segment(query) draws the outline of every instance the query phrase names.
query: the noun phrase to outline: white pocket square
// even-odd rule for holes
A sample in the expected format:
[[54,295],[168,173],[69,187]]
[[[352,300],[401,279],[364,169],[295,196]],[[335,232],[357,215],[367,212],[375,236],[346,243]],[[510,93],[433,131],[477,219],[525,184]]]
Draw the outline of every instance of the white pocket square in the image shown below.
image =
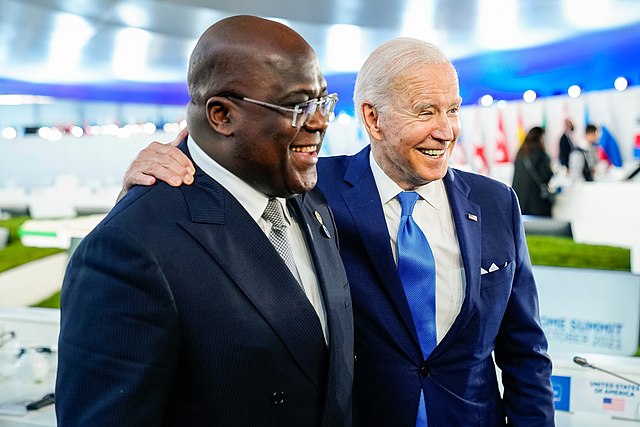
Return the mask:
[[492,262],[490,266],[489,265],[489,270],[485,270],[484,268],[480,267],[480,275],[491,273],[505,267],[510,263],[506,261],[502,267],[498,267],[495,262]]
[[508,262],[504,262],[506,263],[501,267],[499,267],[494,263],[491,264],[488,270],[485,269],[481,267],[481,275],[482,275],[494,272],[500,269],[507,266]]

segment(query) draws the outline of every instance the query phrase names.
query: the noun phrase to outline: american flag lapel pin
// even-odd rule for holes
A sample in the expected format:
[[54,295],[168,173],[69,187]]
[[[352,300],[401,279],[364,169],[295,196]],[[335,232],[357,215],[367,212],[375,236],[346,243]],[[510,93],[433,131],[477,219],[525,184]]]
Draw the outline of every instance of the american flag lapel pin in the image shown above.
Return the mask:
[[468,212],[467,217],[468,219],[473,221],[476,222],[478,221],[478,217],[475,214],[469,213]]

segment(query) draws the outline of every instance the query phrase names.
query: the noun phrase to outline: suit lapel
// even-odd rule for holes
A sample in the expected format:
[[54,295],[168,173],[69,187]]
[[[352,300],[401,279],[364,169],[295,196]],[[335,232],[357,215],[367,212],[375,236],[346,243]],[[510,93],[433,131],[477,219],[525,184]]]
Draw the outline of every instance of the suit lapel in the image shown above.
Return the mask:
[[218,183],[198,169],[194,185],[181,187],[191,213],[192,221],[179,224],[200,243],[226,272],[271,326],[311,381],[320,386],[323,382],[322,361],[326,356],[326,347],[320,323],[315,311],[298,284],[263,232],[242,206]]
[[344,177],[345,181],[350,182],[353,186],[343,192],[343,197],[366,249],[371,262],[382,284],[411,334],[419,350],[419,342],[410,310],[402,284],[399,278],[391,247],[385,218],[378,191],[369,162],[370,147],[367,147],[351,158]]
[[[336,266],[330,261],[336,261],[332,258],[328,260],[322,255],[327,252],[320,247],[325,243],[326,237],[320,235],[319,229],[312,228],[311,224],[316,224],[320,225],[318,221],[315,217],[315,209],[312,213],[312,207],[304,204],[304,196],[298,196],[289,199],[287,203],[290,210],[295,217],[304,235],[311,258],[314,264],[314,267],[318,282],[324,301],[327,314],[327,322],[330,327],[332,324],[330,316],[333,311],[330,306],[332,302],[330,296],[334,286],[328,286],[328,284],[334,281]],[[335,238],[335,236],[331,236],[329,240]]]
[[[410,311],[397,271],[390,245],[387,228],[379,226],[386,222],[369,162],[370,149],[368,147],[351,158],[343,179],[353,186],[343,192],[343,197],[366,248],[368,256],[390,298],[395,305],[418,347],[419,343]],[[451,209],[464,267],[466,284],[464,301],[460,312],[449,331],[438,345],[430,357],[435,356],[443,351],[453,343],[473,315],[479,296],[480,286],[481,238],[481,212],[479,206],[468,199],[470,188],[453,169],[449,169],[444,181]],[[472,220],[474,214],[477,221]]]
[[444,178],[444,182],[451,209],[464,268],[466,284],[465,297],[461,310],[449,331],[433,352],[435,356],[452,344],[473,315],[479,297],[480,287],[481,241],[481,214],[479,206],[467,199],[471,188],[466,184],[454,170],[450,169]]
[[[298,196],[289,200],[288,204],[293,211],[304,233],[310,253],[325,306],[329,331],[329,337],[333,336],[334,328],[344,324],[344,319],[339,318],[340,314],[344,312],[345,294],[345,287],[349,285],[342,265],[335,265],[340,260],[336,240],[337,236],[327,228],[326,234],[321,230],[322,224],[327,223],[330,227],[331,215],[325,205],[314,206],[311,202],[304,202],[305,196]],[[326,254],[333,254],[331,257]]]
[[325,394],[325,408],[320,425],[334,426],[339,419],[334,417],[342,410],[336,407],[340,399],[336,400],[336,396],[351,396],[351,379],[353,375],[353,319],[350,296],[346,274],[340,261],[333,218],[324,199],[317,199],[315,193],[311,192],[288,200],[290,209],[297,219],[304,233],[311,256],[313,260],[316,274],[323,299],[329,333],[329,363]]

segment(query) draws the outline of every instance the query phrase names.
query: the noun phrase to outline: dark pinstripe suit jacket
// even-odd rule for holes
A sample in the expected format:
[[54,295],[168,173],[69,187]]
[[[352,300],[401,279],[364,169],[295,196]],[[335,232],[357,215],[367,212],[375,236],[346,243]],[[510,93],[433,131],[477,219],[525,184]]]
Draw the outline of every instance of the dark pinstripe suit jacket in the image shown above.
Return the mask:
[[[351,395],[353,375],[353,328],[349,287],[339,256],[334,222],[321,193],[313,192],[289,200],[289,206],[303,230],[314,264],[326,308],[330,339],[328,349],[315,311],[265,235],[238,202],[220,185],[198,169],[194,185],[175,188],[162,184],[132,189],[99,226],[83,240],[72,257],[63,284],[56,405],[59,426],[346,426],[351,424]],[[321,215],[332,238],[324,237],[314,211]]]

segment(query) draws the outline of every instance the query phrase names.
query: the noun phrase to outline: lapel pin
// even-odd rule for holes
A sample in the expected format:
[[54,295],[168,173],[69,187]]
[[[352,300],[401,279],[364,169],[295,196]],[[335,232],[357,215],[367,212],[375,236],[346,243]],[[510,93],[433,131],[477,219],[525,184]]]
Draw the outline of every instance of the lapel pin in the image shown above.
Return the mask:
[[473,221],[476,222],[478,221],[478,217],[476,215],[469,213],[467,215],[468,219]]
[[319,223],[321,227],[320,228],[320,233],[326,238],[331,238],[330,234],[327,228],[324,224],[322,218],[319,213],[318,211],[314,211],[314,215],[316,219]]

